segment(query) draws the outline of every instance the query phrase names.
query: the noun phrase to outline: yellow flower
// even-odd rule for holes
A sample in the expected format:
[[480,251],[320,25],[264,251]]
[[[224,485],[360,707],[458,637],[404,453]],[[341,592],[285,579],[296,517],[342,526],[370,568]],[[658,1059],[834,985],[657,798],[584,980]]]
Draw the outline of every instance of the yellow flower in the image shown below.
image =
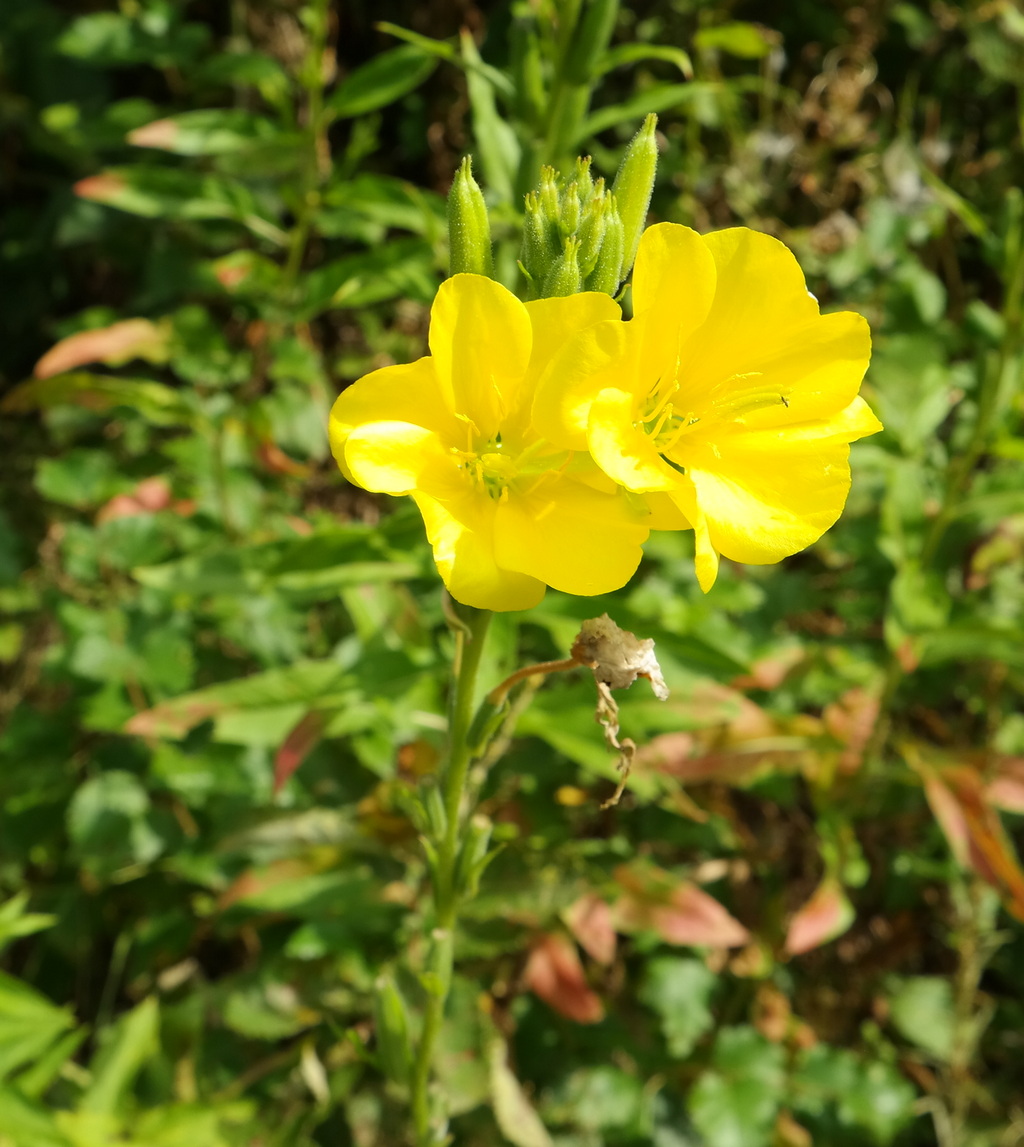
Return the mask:
[[812,544],[839,517],[850,487],[849,442],[882,429],[858,392],[871,352],[867,321],[851,312],[822,315],[791,252],[776,239],[741,227],[701,236],[681,225],[661,224],[646,230],[641,240],[633,277],[634,318],[628,322],[602,322],[573,338],[542,379],[534,408],[534,426],[550,441],[567,449],[588,450],[604,472],[627,489],[642,493],[652,508],[651,528],[694,528],[697,578],[706,592],[715,581],[720,555],[750,564],[773,563]]
[[442,284],[431,310],[429,356],[407,365],[385,367],[358,380],[338,397],[330,417],[331,448],[346,477],[371,491],[411,495],[421,510],[439,571],[452,596],[465,604],[493,610],[522,610],[539,603],[548,585],[576,595],[594,595],[622,587],[636,569],[649,528],[646,506],[616,487],[585,454],[546,443],[532,427],[530,412],[539,377],[568,337],[588,326],[618,317],[619,308],[606,294],[586,293],[524,304],[499,284],[476,274],[458,274]]

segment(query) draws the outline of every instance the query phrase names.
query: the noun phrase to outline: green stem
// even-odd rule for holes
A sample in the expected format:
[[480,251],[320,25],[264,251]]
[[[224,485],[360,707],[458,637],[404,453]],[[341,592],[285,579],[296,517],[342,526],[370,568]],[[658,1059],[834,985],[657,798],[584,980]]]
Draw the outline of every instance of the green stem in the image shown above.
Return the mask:
[[468,621],[467,632],[456,632],[456,658],[449,716],[448,759],[443,778],[443,798],[447,816],[444,836],[437,843],[437,866],[434,890],[435,924],[427,978],[428,994],[413,1074],[411,1103],[417,1147],[427,1147],[438,1142],[430,1125],[429,1085],[432,1063],[451,983],[455,932],[460,898],[455,873],[466,818],[462,806],[472,756],[468,736],[473,720],[477,679],[491,613],[475,609]]
[[327,44],[328,16],[328,0],[314,0],[312,8],[315,13],[308,51],[299,75],[306,94],[306,121],[304,133],[306,140],[306,153],[303,160],[302,183],[295,221],[289,237],[287,257],[282,278],[282,285],[285,296],[292,290],[297,282],[311,232],[313,219],[320,202],[320,189],[327,146],[324,113],[324,62]]

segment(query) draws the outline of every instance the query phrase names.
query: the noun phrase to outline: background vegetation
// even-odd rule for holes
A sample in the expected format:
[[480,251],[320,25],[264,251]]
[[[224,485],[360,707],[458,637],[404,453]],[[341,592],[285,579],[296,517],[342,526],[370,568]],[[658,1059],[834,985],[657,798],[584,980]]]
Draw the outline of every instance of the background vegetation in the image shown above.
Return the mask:
[[608,176],[645,112],[660,112],[661,167],[651,215],[708,230],[740,222],[781,236],[797,253],[825,309],[861,309],[876,335],[866,394],[888,429],[854,448],[854,487],[844,519],[811,551],[774,568],[725,568],[708,598],[695,586],[688,535],[656,535],[640,572],[621,593],[594,602],[551,594],[534,612],[498,617],[486,682],[524,661],[564,656],[580,619],[604,612],[656,644],[673,698],[658,704],[638,686],[623,699],[623,730],[642,746],[630,792],[604,812],[614,773],[583,674],[548,683],[522,718],[513,748],[488,779],[483,806],[504,843],[458,940],[458,978],[440,1063],[458,1144],[697,1147],[916,1145],[1007,1147],[1024,1141],[1024,878],[1013,846],[1024,810],[1024,494],[1022,415],[1024,17],[1013,3],[641,0],[623,9],[575,93],[523,72],[531,34],[553,35],[551,0],[508,4],[167,0],[9,0],[0,7],[0,128],[3,134],[0,489],[0,960],[0,1143],[3,1147],[399,1145],[402,1107],[374,1032],[374,981],[389,969],[415,1004],[419,988],[404,968],[423,946],[422,856],[402,796],[437,760],[449,646],[436,576],[413,508],[346,487],[328,455],[323,424],[333,395],[366,370],[423,353],[427,307],[447,266],[443,195],[468,150],[499,218],[498,272],[513,282],[521,195],[537,162],[589,152]]

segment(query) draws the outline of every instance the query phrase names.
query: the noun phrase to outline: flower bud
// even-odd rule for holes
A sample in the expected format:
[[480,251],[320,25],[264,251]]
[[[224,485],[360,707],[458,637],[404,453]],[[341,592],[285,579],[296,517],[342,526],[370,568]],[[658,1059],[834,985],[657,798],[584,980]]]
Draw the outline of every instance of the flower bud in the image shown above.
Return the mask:
[[574,235],[579,227],[581,212],[579,194],[577,184],[573,181],[564,191],[560,199],[560,215],[559,222],[562,233],[567,236]]
[[627,147],[612,188],[615,195],[623,227],[623,256],[619,281],[627,276],[632,268],[640,238],[643,231],[654,185],[658,154],[655,133],[657,118],[653,113],[647,116],[640,130]]
[[603,196],[593,198],[584,213],[578,232],[580,242],[579,259],[581,274],[586,278],[595,268],[604,236],[606,225],[607,198]]
[[570,236],[565,241],[562,254],[558,256],[542,285],[541,297],[546,298],[568,296],[580,291],[582,284],[582,278],[578,261],[579,241],[576,236]]
[[560,214],[559,198],[556,172],[552,166],[542,166],[538,194],[541,211],[546,220],[553,225],[557,226]]
[[581,209],[585,210],[595,194],[595,183],[591,170],[592,158],[589,156],[577,158],[575,166],[574,181],[578,189]]
[[604,229],[596,264],[587,277],[585,283],[585,289],[589,291],[599,291],[615,297],[623,277],[622,271],[624,240],[624,228],[614,194],[606,197],[604,212]]
[[489,220],[486,206],[481,190],[472,175],[471,158],[467,156],[458,169],[448,197],[448,222],[450,257],[449,275],[468,272],[491,277],[493,269]]
[[553,231],[541,208],[537,193],[531,191],[526,197],[522,248],[521,253],[521,264],[529,279],[538,291],[558,254],[558,248]]

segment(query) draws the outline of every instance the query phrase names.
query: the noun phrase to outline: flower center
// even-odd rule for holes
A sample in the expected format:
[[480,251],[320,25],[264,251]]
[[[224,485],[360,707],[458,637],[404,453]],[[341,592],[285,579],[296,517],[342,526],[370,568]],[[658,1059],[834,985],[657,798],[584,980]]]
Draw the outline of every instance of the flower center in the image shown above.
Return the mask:
[[663,387],[660,379],[649,392],[640,417],[634,424],[652,439],[658,452],[663,455],[669,453],[686,433],[701,421],[693,411],[680,406],[672,401],[681,388],[677,380]]
[[748,416],[769,407],[791,408],[790,396],[755,382],[763,377],[761,371],[731,375],[724,383],[711,388],[702,402],[702,413],[698,414],[686,402],[680,403],[677,397],[681,388],[678,379],[666,382],[659,378],[649,391],[634,426],[652,439],[657,450],[670,464],[680,468],[679,456],[669,457],[686,435],[703,421],[707,430],[707,415],[716,423],[746,423]]
[[499,434],[478,448],[471,438],[466,451],[452,446],[449,451],[456,458],[458,467],[469,479],[476,489],[496,501],[506,500],[509,488],[515,484],[517,479],[541,477],[552,469],[549,458],[542,460],[536,457],[545,444],[540,438],[523,449],[509,449]]

